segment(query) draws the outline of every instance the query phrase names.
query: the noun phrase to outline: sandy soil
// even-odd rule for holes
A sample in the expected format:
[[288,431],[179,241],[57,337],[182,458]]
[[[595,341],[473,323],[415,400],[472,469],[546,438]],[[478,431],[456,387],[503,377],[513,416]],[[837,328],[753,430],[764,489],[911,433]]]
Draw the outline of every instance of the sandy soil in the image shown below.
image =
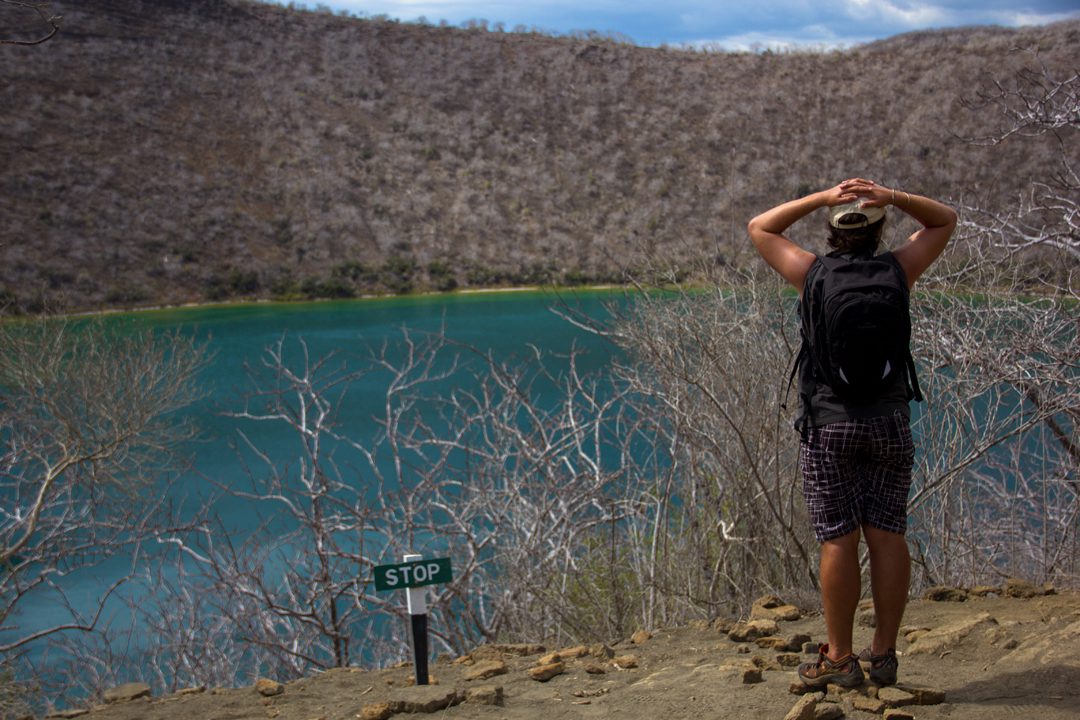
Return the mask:
[[[543,683],[527,676],[541,655],[502,656],[508,672],[488,679],[465,680],[471,666],[443,659],[433,664],[430,672],[438,684],[420,688],[410,687],[414,671],[409,667],[377,671],[337,670],[283,685],[279,694],[264,698],[254,687],[204,690],[160,698],[143,698],[94,708],[86,717],[96,720],[343,720],[376,715],[379,704],[465,691],[480,686],[503,688],[501,706],[465,702],[433,712],[433,717],[520,720],[539,718],[619,718],[627,720],[676,720],[683,718],[783,718],[801,698],[789,691],[796,677],[792,668],[777,666],[778,651],[762,649],[754,643],[737,643],[701,622],[695,627],[654,630],[651,638],[635,643],[627,638],[610,646],[616,658],[633,655],[638,666],[620,669],[611,659],[586,655],[562,660],[566,671]],[[916,718],[961,720],[1080,719],[1080,593],[1063,593],[1023,600],[991,596],[959,602],[912,601],[905,617],[906,628],[927,628],[935,632],[911,644],[902,639],[899,686],[944,690],[944,703],[904,708]],[[779,623],[781,637],[802,633],[822,642],[824,629],[820,615]],[[746,683],[730,666],[754,660],[766,667],[759,682]],[[864,612],[856,633],[857,644],[869,642],[871,613]],[[852,696],[838,705],[850,719],[874,715],[854,708]]]

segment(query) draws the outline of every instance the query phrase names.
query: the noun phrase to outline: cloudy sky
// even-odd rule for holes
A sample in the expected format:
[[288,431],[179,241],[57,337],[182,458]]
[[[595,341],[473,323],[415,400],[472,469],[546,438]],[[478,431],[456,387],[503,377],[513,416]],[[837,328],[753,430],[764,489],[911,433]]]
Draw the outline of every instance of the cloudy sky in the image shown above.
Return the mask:
[[734,50],[793,45],[830,47],[847,46],[915,30],[970,25],[1033,25],[1080,17],[1080,0],[308,0],[295,2],[299,7],[322,5],[363,17],[383,15],[405,21],[447,22],[455,26],[479,18],[513,31],[520,25],[562,35],[579,29],[624,35],[640,45],[712,45]]

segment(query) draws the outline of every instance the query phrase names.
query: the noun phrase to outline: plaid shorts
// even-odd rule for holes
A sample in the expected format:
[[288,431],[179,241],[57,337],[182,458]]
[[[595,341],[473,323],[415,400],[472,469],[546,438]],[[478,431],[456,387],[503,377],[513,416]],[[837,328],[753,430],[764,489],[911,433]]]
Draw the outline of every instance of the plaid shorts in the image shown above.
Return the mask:
[[909,422],[900,412],[891,415],[834,423],[810,428],[800,448],[804,495],[817,539],[822,542],[845,535],[865,525],[900,534],[905,534],[907,522],[907,500],[911,484],[914,449]]

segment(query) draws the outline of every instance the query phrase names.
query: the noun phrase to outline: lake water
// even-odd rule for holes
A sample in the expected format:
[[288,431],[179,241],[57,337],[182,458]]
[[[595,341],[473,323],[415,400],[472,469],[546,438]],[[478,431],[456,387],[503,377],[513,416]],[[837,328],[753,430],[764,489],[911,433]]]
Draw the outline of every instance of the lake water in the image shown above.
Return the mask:
[[[448,339],[493,356],[496,360],[535,363],[534,346],[553,356],[550,367],[557,372],[561,362],[557,357],[575,347],[585,352],[577,367],[583,374],[610,368],[615,350],[608,342],[576,327],[552,310],[564,303],[590,317],[604,317],[606,304],[621,301],[621,293],[585,291],[560,296],[539,292],[518,292],[401,298],[301,304],[275,304],[160,310],[116,317],[115,322],[136,322],[163,331],[179,330],[207,340],[215,356],[199,381],[207,395],[188,411],[201,428],[202,438],[190,446],[195,468],[176,487],[183,495],[196,495],[207,489],[212,481],[228,485],[246,482],[246,473],[232,446],[241,428],[255,433],[252,424],[222,414],[240,409],[247,380],[246,365],[258,365],[267,348],[285,337],[293,341],[303,337],[313,359],[337,352],[342,360],[360,363],[384,345],[394,348],[401,342],[403,328],[419,334],[443,330]],[[378,429],[373,419],[384,396],[386,375],[375,374],[354,384],[341,417],[348,435],[360,441]],[[127,571],[127,563],[122,559],[64,579],[73,607],[84,614],[95,607],[101,592]],[[33,600],[17,620],[21,633],[70,621],[70,616],[59,602]],[[256,433],[259,446],[266,449],[275,461],[296,462],[295,434],[284,425],[273,427],[263,424]],[[253,510],[240,500],[229,497],[218,510],[241,533]],[[933,401],[942,406],[934,391],[931,372],[920,378]],[[995,408],[998,416],[1009,417],[1017,402],[1005,402]],[[123,623],[124,606],[117,602],[110,609]],[[912,407],[917,422],[930,404]],[[1056,442],[1034,436],[1025,442],[1040,444]],[[12,639],[12,632],[0,633],[0,641]],[[936,477],[938,471],[931,467],[925,474]],[[941,452],[931,449],[932,458]]]
[[[531,345],[557,356],[575,347],[586,352],[578,368],[585,372],[604,369],[610,362],[613,349],[607,342],[576,327],[552,310],[564,305],[594,317],[603,317],[605,304],[622,296],[608,291],[583,291],[559,294],[535,291],[470,294],[292,304],[262,304],[158,310],[118,316],[110,321],[139,323],[163,331],[180,330],[208,341],[214,358],[198,380],[206,395],[187,411],[197,422],[202,437],[190,447],[195,467],[176,487],[185,495],[200,495],[210,480],[228,484],[246,477],[233,446],[240,421],[222,413],[241,409],[244,389],[249,388],[246,366],[258,364],[268,348],[283,337],[305,341],[313,359],[337,352],[342,360],[360,362],[385,345],[392,348],[401,342],[403,328],[415,333],[443,332],[448,338],[502,360],[521,358],[523,362],[535,362]],[[125,559],[116,559],[89,571],[75,574],[64,580],[69,600],[77,611],[90,614],[102,592],[129,568]],[[384,394],[385,378],[374,377],[354,385],[343,417],[349,434],[359,440],[377,430],[371,416]],[[27,603],[18,622],[23,632],[70,621],[70,615],[58,600]],[[261,426],[257,432],[260,445],[271,450],[290,446],[291,431],[283,426]],[[232,498],[218,512],[234,521],[240,531],[251,510]],[[124,607],[117,601],[109,611],[122,616]]]

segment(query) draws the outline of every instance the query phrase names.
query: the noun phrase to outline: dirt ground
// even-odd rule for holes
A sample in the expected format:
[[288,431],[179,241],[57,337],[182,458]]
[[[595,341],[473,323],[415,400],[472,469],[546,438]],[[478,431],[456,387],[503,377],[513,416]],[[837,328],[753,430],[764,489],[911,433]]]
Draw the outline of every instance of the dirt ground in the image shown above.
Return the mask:
[[[544,682],[527,675],[542,655],[537,652],[524,656],[503,652],[506,673],[470,681],[465,676],[478,665],[441,659],[430,667],[437,684],[412,688],[413,669],[408,667],[376,671],[338,670],[263,690],[279,693],[266,697],[254,688],[196,690],[162,698],[143,698],[96,707],[84,716],[93,720],[333,720],[405,716],[404,702],[477,693],[471,700],[428,713],[439,718],[530,720],[537,718],[619,718],[623,720],[677,720],[683,718],[785,718],[801,698],[791,692],[795,671],[776,662],[781,653],[750,642],[738,643],[711,626],[699,622],[693,627],[654,630],[649,638],[626,639],[608,646],[614,655],[564,653],[563,672]],[[902,639],[898,688],[943,690],[944,703],[903,707],[913,718],[961,720],[1080,719],[1080,593],[1061,593],[1032,598],[972,597],[963,602],[912,600],[905,617],[905,630],[931,630],[912,644]],[[823,641],[824,627],[820,615],[805,615],[796,621],[779,621],[779,636],[809,635],[815,643]],[[871,718],[875,713],[854,707],[854,694],[838,703],[818,703],[850,718]],[[872,613],[862,611],[856,629],[856,646],[870,642]],[[755,664],[763,669],[756,683],[738,670]],[[490,647],[487,655],[476,654],[476,662],[500,662]],[[492,702],[501,687],[501,705],[479,703],[484,694]],[[860,693],[873,695],[875,688],[866,685]],[[799,653],[798,661],[814,656]]]

